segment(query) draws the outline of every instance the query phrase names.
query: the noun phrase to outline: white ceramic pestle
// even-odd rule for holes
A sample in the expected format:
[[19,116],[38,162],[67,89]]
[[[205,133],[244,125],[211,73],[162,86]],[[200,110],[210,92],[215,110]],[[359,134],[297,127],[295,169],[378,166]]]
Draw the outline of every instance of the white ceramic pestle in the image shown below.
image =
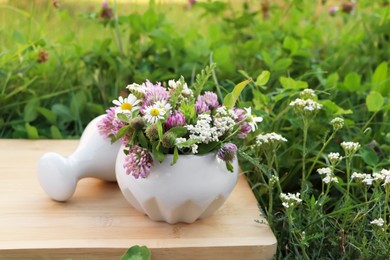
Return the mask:
[[102,115],[92,120],[88,125],[81,136],[80,142],[76,150],[68,157],[64,157],[56,153],[50,152],[43,155],[38,162],[37,170],[38,178],[40,184],[46,193],[53,199],[57,201],[65,201],[71,198],[76,188],[78,180],[87,177],[92,177],[108,181],[116,181],[115,170],[115,164],[117,155],[121,145],[120,140],[112,144],[110,140],[104,137],[99,134],[97,125],[104,115]]

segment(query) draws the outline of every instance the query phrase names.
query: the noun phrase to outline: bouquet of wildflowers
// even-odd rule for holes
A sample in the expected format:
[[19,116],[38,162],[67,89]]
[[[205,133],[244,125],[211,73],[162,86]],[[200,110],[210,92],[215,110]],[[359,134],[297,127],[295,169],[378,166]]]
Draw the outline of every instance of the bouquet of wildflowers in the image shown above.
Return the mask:
[[215,151],[218,158],[226,162],[227,169],[232,171],[232,164],[238,147],[233,143],[239,139],[245,139],[248,134],[256,129],[256,123],[260,122],[263,118],[251,116],[251,108],[240,109],[233,106],[239,94],[248,81],[238,84],[233,91],[226,96],[222,105],[219,101],[216,94],[208,91],[201,93],[205,81],[199,76],[193,88],[189,88],[183,78],[177,80],[169,80],[167,84],[158,83],[154,84],[149,81],[139,84],[134,83],[126,86],[130,93],[126,98],[121,96],[112,102],[115,106],[108,109],[106,115],[99,124],[99,131],[103,136],[111,138],[112,141],[121,140],[125,147],[126,156],[124,165],[127,174],[131,174],[136,178],[147,178],[155,159],[162,162],[166,154],[173,154],[173,165],[179,158],[179,154],[203,154]]

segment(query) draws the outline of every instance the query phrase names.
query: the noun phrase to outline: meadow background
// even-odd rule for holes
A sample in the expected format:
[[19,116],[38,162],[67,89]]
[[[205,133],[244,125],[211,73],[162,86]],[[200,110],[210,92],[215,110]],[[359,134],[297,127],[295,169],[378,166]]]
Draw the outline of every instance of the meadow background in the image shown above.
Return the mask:
[[[251,106],[254,113],[264,118],[256,134],[271,132],[282,134],[288,141],[275,147],[253,149],[254,134],[240,150],[240,160],[260,206],[278,240],[277,259],[293,258],[326,259],[342,258],[385,259],[390,255],[388,235],[390,211],[388,207],[389,187],[385,185],[367,186],[351,181],[352,171],[377,173],[390,168],[390,121],[389,117],[390,75],[390,9],[388,0],[332,1],[321,0],[239,1],[109,1],[104,5],[99,1],[45,1],[1,0],[0,5],[0,138],[29,138],[72,139],[79,138],[84,128],[91,119],[103,113],[113,99],[124,93],[124,87],[131,82],[141,83],[147,79],[153,82],[184,76],[187,82],[194,82],[196,74],[209,63],[216,63],[217,67],[206,86],[207,90],[217,90],[223,97],[238,83],[246,79],[252,79],[240,96],[239,107]],[[346,154],[334,173],[339,183],[325,184],[316,170],[330,164],[326,157],[329,152],[345,152],[339,145],[344,141],[360,142],[361,148],[349,158]],[[321,111],[308,117],[295,113],[289,104],[307,87],[316,91],[315,100],[322,105]],[[303,201],[292,208],[283,207],[280,192],[299,192]],[[344,120],[344,128],[335,130],[329,122],[337,116]],[[380,217],[385,219],[383,227],[375,226],[370,222]]]

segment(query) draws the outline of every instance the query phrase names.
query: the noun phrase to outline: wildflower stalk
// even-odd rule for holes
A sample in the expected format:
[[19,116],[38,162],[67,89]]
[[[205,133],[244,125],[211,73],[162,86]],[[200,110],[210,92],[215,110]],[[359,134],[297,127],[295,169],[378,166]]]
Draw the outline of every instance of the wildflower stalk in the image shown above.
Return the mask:
[[352,160],[352,158],[348,156],[346,159],[346,167],[347,183],[347,198],[349,198],[350,194],[350,183],[351,185],[350,177],[351,173],[350,172]]
[[386,231],[388,226],[386,225],[388,225],[387,216],[388,207],[389,197],[389,187],[386,186],[385,189],[385,193],[384,210],[384,223],[385,231]]
[[[304,259],[310,259],[306,251],[306,249],[304,245],[301,241],[302,239],[299,238],[296,233],[294,225],[294,221],[292,217],[292,211],[289,209],[287,209],[288,224],[289,224],[291,232],[290,233],[293,237],[293,239],[290,238],[290,241],[296,241],[298,244],[301,250],[304,257]],[[297,247],[296,249],[294,245],[294,249],[296,250],[296,254],[299,255],[299,252],[297,252]]]
[[301,194],[303,194],[305,188],[306,178],[306,163],[307,145],[307,139],[309,123],[307,118],[305,117],[303,117],[303,145],[302,150],[303,148],[302,155],[302,171],[301,190]]
[[123,55],[124,55],[123,46],[122,42],[121,37],[119,26],[118,18],[117,7],[117,0],[115,0],[114,3],[114,11],[115,15],[114,19],[115,23],[115,30],[118,46],[119,52]]
[[319,159],[319,158],[332,139],[334,138],[336,132],[335,130],[323,145],[320,150],[317,154],[308,172],[308,174],[307,178],[309,178],[309,176],[313,170]]

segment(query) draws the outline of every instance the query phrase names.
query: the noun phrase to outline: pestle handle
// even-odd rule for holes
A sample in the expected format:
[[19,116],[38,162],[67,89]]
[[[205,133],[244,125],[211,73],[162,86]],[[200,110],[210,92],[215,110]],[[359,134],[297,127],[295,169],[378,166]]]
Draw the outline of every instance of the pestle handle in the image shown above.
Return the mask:
[[38,179],[41,186],[48,195],[53,199],[57,201],[65,201],[72,197],[72,196],[75,191],[78,179],[77,173],[73,167],[69,163],[70,161],[62,156],[56,153],[45,153],[41,158],[38,163]]

